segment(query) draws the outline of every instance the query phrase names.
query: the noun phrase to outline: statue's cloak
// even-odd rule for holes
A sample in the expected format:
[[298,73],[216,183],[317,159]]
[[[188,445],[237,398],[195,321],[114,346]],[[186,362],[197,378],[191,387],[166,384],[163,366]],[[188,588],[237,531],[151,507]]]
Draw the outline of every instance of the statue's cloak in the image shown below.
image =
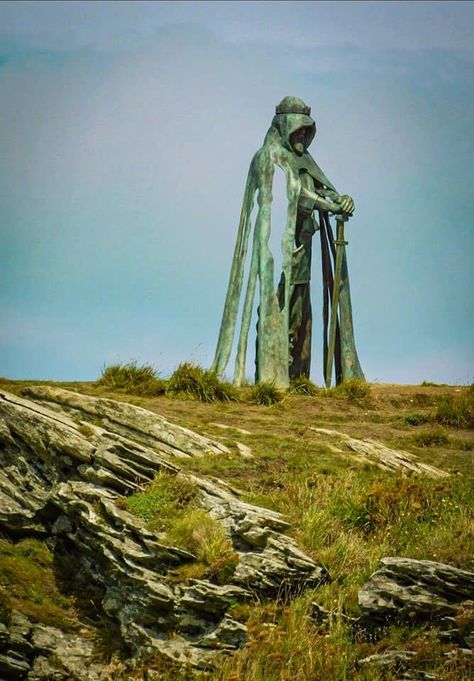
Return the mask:
[[[275,115],[265,138],[263,146],[257,151],[250,164],[243,201],[237,238],[217,348],[212,368],[222,375],[230,358],[240,304],[249,240],[253,230],[253,243],[235,364],[234,383],[239,386],[244,382],[248,337],[255,297],[257,278],[259,281],[260,295],[258,324],[257,365],[259,382],[273,382],[277,387],[286,388],[289,384],[289,309],[291,296],[292,266],[298,203],[302,186],[301,173],[308,173],[313,179],[316,187],[335,191],[334,187],[307,151],[315,133],[315,123],[309,115],[297,113]],[[286,174],[287,218],[281,241],[282,257],[282,273],[275,273],[273,256],[269,247],[275,164]],[[332,294],[332,272],[331,257],[334,253],[328,215],[320,212],[320,220],[323,266],[325,333],[325,357],[327,352],[327,334],[328,304]],[[352,319],[350,314],[350,341],[345,372],[341,353],[342,337],[337,333],[335,364],[337,381],[354,376],[363,376],[353,342]],[[293,152],[290,142],[290,134],[303,127],[306,132],[304,153],[300,156]],[[340,298],[345,299],[349,293],[346,267],[344,262],[346,294],[341,286]],[[256,196],[258,208],[255,221],[252,226],[252,214]]]

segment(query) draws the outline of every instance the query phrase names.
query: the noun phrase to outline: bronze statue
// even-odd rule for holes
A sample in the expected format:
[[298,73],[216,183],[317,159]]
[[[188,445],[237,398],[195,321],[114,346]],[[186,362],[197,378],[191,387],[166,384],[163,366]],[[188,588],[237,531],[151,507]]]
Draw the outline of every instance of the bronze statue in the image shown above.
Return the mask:
[[[223,317],[213,367],[220,374],[224,371],[230,356],[241,296],[249,238],[253,228],[253,244],[235,365],[234,384],[241,385],[244,380],[248,336],[258,278],[260,297],[258,311],[256,365],[256,382],[269,381],[281,388],[288,387],[290,379],[310,372],[312,321],[310,289],[312,237],[316,231],[320,230],[323,274],[324,367],[327,383],[331,381],[332,364],[334,360],[336,382],[363,375],[355,348],[344,237],[344,222],[354,213],[354,203],[351,197],[339,194],[307,151],[316,133],[316,127],[309,107],[296,97],[285,97],[279,105],[263,144],[252,159],[248,175]],[[275,286],[274,259],[269,247],[273,179],[276,164],[284,170],[287,183],[287,220],[281,242],[283,263],[279,284]],[[338,222],[338,240],[334,240],[328,214],[336,215]],[[256,192],[258,208],[255,224],[251,225],[251,216]],[[334,292],[333,260],[339,277]],[[329,330],[329,306],[333,299],[335,303]],[[318,210],[318,220],[313,215]]]

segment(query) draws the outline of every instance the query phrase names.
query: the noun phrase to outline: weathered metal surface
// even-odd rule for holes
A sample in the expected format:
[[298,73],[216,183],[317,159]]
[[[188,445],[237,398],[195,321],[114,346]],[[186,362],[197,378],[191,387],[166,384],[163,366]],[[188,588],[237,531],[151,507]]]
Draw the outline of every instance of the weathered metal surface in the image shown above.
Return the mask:
[[[244,280],[244,272],[250,237],[253,231],[253,242],[240,328],[233,383],[240,385],[244,382],[248,338],[258,281],[259,296],[256,362],[256,380],[272,382],[279,388],[288,388],[290,378],[302,374],[309,375],[311,354],[311,306],[309,293],[311,270],[311,236],[319,228],[312,211],[348,216],[354,212],[354,203],[351,197],[339,194],[307,150],[316,132],[316,126],[310,115],[310,108],[296,97],[285,97],[279,105],[263,144],[252,159],[247,179],[236,244],[213,369],[222,374],[226,367],[232,350]],[[340,380],[356,376],[363,377],[354,343],[346,260],[343,256],[339,290],[340,312],[340,342],[336,343],[336,378]],[[276,285],[274,256],[269,247],[275,164],[284,170],[286,178],[287,218],[281,239],[282,271]],[[252,225],[252,212],[256,198],[258,207],[255,223]],[[325,291],[330,284],[322,276]],[[326,273],[332,280],[332,265]]]

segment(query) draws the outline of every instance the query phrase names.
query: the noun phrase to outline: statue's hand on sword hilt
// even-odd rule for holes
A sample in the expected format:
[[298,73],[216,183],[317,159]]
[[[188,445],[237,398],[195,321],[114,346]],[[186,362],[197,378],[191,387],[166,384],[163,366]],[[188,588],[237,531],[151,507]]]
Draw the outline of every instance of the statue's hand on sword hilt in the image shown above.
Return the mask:
[[355,210],[355,206],[354,201],[351,196],[345,195],[339,196],[338,202],[342,211],[342,213],[347,215],[352,216]]

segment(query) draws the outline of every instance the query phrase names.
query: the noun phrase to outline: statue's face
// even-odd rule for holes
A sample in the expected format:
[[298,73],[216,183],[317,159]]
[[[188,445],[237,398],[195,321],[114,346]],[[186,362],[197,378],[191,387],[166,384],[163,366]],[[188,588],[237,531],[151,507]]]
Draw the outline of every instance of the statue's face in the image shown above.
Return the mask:
[[303,127],[295,131],[290,137],[290,143],[293,150],[297,155],[301,156],[305,149],[304,143],[306,134],[306,129]]

